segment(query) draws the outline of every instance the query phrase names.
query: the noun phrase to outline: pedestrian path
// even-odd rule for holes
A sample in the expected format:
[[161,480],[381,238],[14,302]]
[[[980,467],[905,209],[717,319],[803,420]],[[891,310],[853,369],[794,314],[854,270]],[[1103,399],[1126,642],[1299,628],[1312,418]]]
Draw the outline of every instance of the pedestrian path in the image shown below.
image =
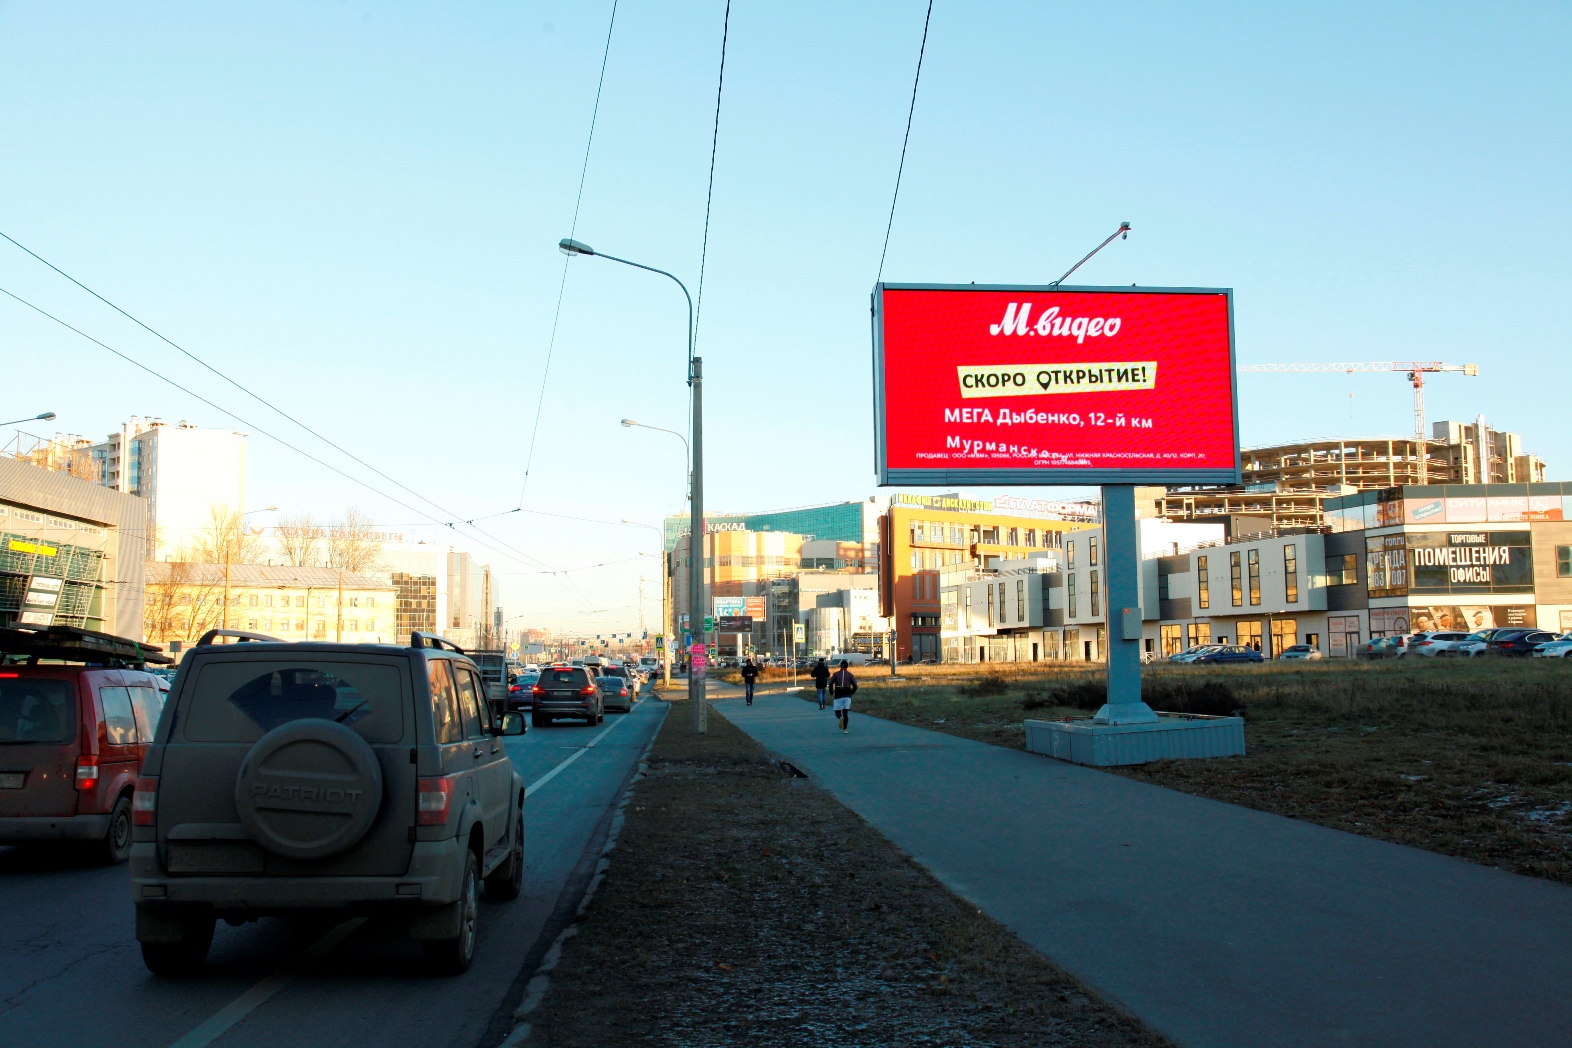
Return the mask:
[[1184,1046],[1572,1046],[1572,888],[1165,789],[1097,770],[856,714],[845,737],[828,712],[796,696],[761,695],[752,707],[730,702],[716,708],[764,745],[795,763],[951,887],[1064,968]]

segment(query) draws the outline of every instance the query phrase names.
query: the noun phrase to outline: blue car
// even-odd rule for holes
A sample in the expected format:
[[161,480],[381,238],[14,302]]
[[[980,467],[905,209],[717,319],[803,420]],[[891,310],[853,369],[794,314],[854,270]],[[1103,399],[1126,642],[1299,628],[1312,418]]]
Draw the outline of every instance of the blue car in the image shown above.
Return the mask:
[[1191,665],[1233,663],[1261,663],[1265,660],[1260,653],[1251,648],[1238,645],[1225,645],[1192,659]]

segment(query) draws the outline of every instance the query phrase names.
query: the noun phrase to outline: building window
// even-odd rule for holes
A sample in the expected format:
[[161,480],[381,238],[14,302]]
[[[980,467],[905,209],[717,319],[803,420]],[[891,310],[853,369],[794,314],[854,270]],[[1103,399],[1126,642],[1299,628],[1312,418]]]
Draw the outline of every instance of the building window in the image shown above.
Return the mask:
[[1328,580],[1327,586],[1348,585],[1357,584],[1357,554],[1346,554],[1326,558]]
[[1242,621],[1237,624],[1239,644],[1260,652],[1262,648],[1262,624],[1258,621]]
[[273,595],[268,594],[263,597],[262,605],[269,608],[273,607]]
[[1019,538],[1019,528],[1013,528],[1008,529],[1007,540],[1007,544],[1011,546],[1016,546],[1020,545]]
[[1271,657],[1276,658],[1287,648],[1297,643],[1297,619],[1274,619],[1271,623]]
[[1211,644],[1211,628],[1210,623],[1203,622],[1199,623],[1192,623],[1187,626],[1187,647]]
[[305,608],[305,598],[303,595],[299,595],[294,598],[294,606],[297,608]]
[[1249,549],[1247,553],[1249,589],[1249,601],[1252,606],[1258,606],[1261,602],[1259,549]]
[[1089,590],[1090,614],[1094,617],[1100,615],[1099,580],[1098,570],[1090,570]]
[[255,607],[259,606],[259,596],[253,593],[248,596],[248,603],[250,607]]
[[1066,566],[1071,569],[1075,568],[1076,564],[1076,544],[1073,540],[1065,543],[1066,555]]
[[1036,529],[1027,529],[1025,533],[1025,545],[1029,548],[1035,548],[1037,545],[1037,533]]
[[1025,579],[1018,579],[1016,585],[1017,621],[1024,623],[1026,620]]
[[1299,598],[1298,587],[1296,546],[1292,543],[1283,547],[1285,590],[1287,603],[1297,603]]
[[969,630],[972,626],[972,591],[969,586],[964,588],[964,602],[965,628]]
[[952,525],[949,529],[949,544],[958,546],[963,544],[963,529],[957,525]]
[[1198,603],[1199,608],[1204,609],[1209,608],[1209,577],[1207,556],[1201,555],[1196,559],[1197,569],[1197,581]]
[[1230,559],[1231,600],[1233,606],[1238,607],[1243,605],[1243,579],[1241,559],[1239,552],[1230,552]]
[[1067,613],[1070,618],[1077,617],[1077,593],[1076,576],[1073,572],[1067,575]]
[[344,626],[344,630],[351,632],[358,632],[358,621],[351,619],[346,622]]
[[910,568],[917,571],[920,567],[921,561],[921,555],[919,550],[912,550],[910,553]]
[[1180,624],[1160,625],[1161,655],[1168,657],[1179,653],[1183,648],[1183,628]]
[[1558,577],[1572,577],[1572,545],[1556,546],[1556,569]]
[[987,603],[988,623],[989,627],[995,625],[995,600],[993,587],[990,584],[987,588]]
[[258,621],[254,619],[248,621],[247,629],[254,631],[258,628]]
[[1090,566],[1094,566],[1098,565],[1099,541],[1096,537],[1089,539],[1089,557],[1088,562]]

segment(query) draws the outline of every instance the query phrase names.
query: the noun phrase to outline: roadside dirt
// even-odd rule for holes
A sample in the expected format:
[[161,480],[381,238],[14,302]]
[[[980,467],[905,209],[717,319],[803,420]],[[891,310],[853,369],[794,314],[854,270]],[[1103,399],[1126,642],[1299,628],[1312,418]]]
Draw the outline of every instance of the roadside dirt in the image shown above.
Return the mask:
[[708,736],[693,735],[685,709],[668,716],[651,753],[648,776],[636,790],[610,871],[557,969],[528,1043],[564,1048],[636,1045],[903,1048],[910,1046],[1156,1046],[1168,1043],[1099,999],[999,925],[955,896],[822,789],[781,769],[760,746],[713,712]]

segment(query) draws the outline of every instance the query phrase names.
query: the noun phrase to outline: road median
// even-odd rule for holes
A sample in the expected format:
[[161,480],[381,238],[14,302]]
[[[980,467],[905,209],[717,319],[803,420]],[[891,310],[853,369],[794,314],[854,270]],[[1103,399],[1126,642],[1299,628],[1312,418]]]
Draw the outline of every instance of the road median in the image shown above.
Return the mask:
[[550,991],[531,1016],[530,1044],[571,1048],[626,1045],[1039,1045],[1161,1045],[1167,1043],[1060,971],[1004,928],[958,898],[817,785],[784,767],[722,716],[711,716],[708,735],[695,735],[683,710],[667,718],[648,758],[648,771],[632,797],[613,864],[552,973]]

